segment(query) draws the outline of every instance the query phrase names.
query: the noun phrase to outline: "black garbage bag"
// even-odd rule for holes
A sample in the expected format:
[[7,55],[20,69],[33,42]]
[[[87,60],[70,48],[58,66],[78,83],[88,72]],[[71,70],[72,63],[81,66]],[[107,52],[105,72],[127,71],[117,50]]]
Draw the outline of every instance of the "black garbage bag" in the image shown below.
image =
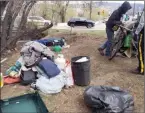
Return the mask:
[[84,100],[86,105],[91,108],[93,113],[133,113],[134,103],[133,98],[128,92],[123,90],[118,87],[101,86],[91,86],[87,88],[84,93]]

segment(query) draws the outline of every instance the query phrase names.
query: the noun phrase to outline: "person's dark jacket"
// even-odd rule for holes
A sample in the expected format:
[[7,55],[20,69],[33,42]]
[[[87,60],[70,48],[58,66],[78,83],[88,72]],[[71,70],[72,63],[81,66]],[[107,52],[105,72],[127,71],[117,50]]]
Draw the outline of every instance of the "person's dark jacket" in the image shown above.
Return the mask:
[[106,27],[110,29],[111,31],[113,27],[117,24],[121,24],[122,22],[120,20],[123,14],[125,14],[130,8],[131,10],[131,6],[129,2],[124,2],[118,9],[113,12],[106,23]]

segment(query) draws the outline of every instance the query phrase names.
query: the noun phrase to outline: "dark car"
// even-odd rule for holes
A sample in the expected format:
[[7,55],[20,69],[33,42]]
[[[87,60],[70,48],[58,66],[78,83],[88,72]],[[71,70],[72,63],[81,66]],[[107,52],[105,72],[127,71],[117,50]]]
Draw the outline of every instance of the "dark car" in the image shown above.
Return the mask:
[[95,22],[91,20],[89,20],[85,18],[81,18],[77,17],[79,18],[72,18],[68,21],[67,25],[71,27],[80,26],[86,26],[88,28],[94,27],[95,26]]

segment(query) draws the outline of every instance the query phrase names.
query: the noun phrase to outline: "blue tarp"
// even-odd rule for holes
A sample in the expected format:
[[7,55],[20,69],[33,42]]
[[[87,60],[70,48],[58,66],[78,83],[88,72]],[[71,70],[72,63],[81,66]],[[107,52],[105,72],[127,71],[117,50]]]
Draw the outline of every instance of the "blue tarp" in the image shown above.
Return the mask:
[[[51,46],[54,44],[52,43],[57,43],[58,45],[63,46],[64,45],[63,38],[49,38],[45,39],[35,40],[38,42],[45,45],[45,46],[49,46],[50,45]],[[51,45],[51,44],[52,44],[52,45]]]

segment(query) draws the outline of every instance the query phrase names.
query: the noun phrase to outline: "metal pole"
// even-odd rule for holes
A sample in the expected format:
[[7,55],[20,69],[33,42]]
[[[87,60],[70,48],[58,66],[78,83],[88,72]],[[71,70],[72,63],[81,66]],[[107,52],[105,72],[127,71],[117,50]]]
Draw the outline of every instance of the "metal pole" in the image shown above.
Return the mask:
[[72,28],[71,26],[70,35],[72,34]]
[[135,14],[135,0],[134,2],[133,13],[133,17]]

